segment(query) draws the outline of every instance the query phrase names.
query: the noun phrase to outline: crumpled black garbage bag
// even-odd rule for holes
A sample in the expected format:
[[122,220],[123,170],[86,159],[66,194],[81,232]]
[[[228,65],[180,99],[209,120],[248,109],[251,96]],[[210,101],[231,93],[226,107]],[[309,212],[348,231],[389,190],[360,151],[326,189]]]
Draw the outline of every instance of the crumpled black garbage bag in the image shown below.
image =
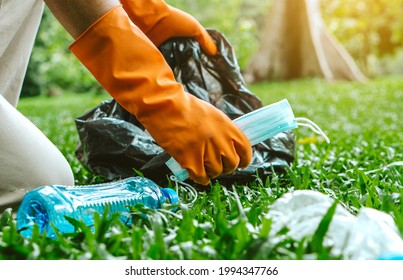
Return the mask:
[[[134,170],[138,170],[147,177],[160,184],[166,183],[168,177],[172,174],[165,164],[170,157],[153,139],[135,117],[128,112],[113,99],[104,102],[75,120],[79,136],[79,141],[76,151],[77,158],[86,168],[95,174],[102,176],[107,180],[114,180],[137,175]],[[182,84],[186,91],[212,104],[233,119],[259,108],[263,106],[259,98],[248,90],[241,74],[234,51],[229,43],[220,32],[213,30],[208,31],[216,43],[220,53],[213,57],[206,55],[195,40],[188,38],[180,38],[167,41],[159,48],[174,73],[176,80]],[[272,174],[273,170],[281,171],[292,163],[294,158],[296,140],[292,130],[279,134],[253,147],[253,159],[249,167],[245,169],[239,169],[228,175],[222,175],[217,178],[223,184],[236,182],[240,183],[254,181],[257,176],[264,178]]]

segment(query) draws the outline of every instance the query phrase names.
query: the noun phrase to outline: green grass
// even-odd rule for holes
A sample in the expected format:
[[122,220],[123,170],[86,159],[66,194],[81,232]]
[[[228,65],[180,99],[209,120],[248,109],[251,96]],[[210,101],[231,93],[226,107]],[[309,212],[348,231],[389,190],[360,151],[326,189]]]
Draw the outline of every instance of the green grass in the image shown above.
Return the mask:
[[[32,239],[24,239],[17,232],[13,212],[5,211],[0,218],[0,259],[230,259],[337,259],[322,242],[333,212],[331,208],[315,234],[299,241],[284,238],[274,244],[268,238],[273,221],[267,218],[272,203],[289,190],[315,190],[337,199],[352,213],[357,213],[361,207],[370,207],[391,214],[402,236],[403,234],[403,207],[402,166],[389,164],[403,162],[403,112],[403,79],[399,77],[386,77],[373,80],[365,84],[341,82],[331,84],[321,80],[306,80],[287,82],[276,82],[253,85],[248,87],[267,104],[288,98],[296,117],[306,117],[318,124],[330,139],[330,145],[304,127],[294,130],[298,140],[295,163],[285,174],[275,174],[265,182],[258,181],[247,186],[242,185],[226,188],[218,184],[211,186],[210,191],[200,192],[194,205],[181,205],[176,213],[138,208],[133,209],[134,226],[130,229],[122,225],[116,217],[108,218],[96,217],[95,231],[90,231],[81,225],[75,234],[61,235],[54,241],[35,233]],[[78,95],[65,93],[62,97],[22,99],[18,109],[34,122],[59,148],[69,161],[75,174],[77,184],[99,182],[99,178],[86,171],[75,158],[74,153],[78,138],[73,119],[100,103],[101,99],[109,99],[107,95]],[[185,193],[181,193],[184,203],[189,200]],[[148,219],[144,220],[140,214],[146,211]]]

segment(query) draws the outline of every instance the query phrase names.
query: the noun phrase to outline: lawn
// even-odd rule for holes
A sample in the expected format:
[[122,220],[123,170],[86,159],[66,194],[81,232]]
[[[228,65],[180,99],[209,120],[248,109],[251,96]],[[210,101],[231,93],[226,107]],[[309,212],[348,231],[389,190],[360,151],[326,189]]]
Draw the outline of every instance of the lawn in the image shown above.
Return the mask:
[[[115,218],[98,218],[94,231],[90,231],[83,226],[79,227],[76,233],[58,237],[55,241],[36,233],[31,239],[24,239],[17,233],[12,212],[6,211],[2,214],[0,222],[0,259],[215,259],[219,260],[252,259],[338,259],[342,256],[333,254],[323,241],[332,212],[328,212],[327,219],[322,220],[322,229],[300,241],[287,238],[269,239],[273,222],[268,215],[272,204],[288,191],[311,190],[325,194],[337,200],[354,216],[363,207],[373,208],[391,215],[402,237],[403,235],[403,148],[402,144],[403,136],[403,79],[399,77],[381,77],[363,84],[347,82],[328,83],[322,80],[303,80],[287,82],[270,82],[248,86],[250,90],[261,98],[265,105],[287,98],[296,117],[305,117],[315,122],[329,136],[330,144],[307,128],[301,127],[294,130],[297,137],[296,159],[287,172],[274,175],[266,181],[257,179],[255,183],[228,188],[217,184],[210,186],[207,192],[199,191],[194,204],[186,203],[187,196],[183,198],[184,202],[175,213],[165,209],[158,211],[139,208],[133,209],[133,228],[127,228]],[[84,169],[74,155],[78,139],[74,119],[110,96],[104,95],[65,93],[61,96],[49,98],[45,97],[27,98],[21,100],[18,108],[44,132],[63,153],[72,166],[78,184],[98,183],[102,180]],[[146,212],[148,219],[138,214]],[[288,230],[284,230],[278,234],[285,235]]]

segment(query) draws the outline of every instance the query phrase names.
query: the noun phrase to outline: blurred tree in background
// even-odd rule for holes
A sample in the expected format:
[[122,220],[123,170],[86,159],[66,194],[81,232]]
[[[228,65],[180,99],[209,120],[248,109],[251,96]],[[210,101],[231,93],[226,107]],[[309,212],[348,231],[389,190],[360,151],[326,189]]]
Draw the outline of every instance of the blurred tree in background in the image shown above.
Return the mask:
[[354,60],[342,45],[327,30],[322,18],[319,0],[275,0],[264,23],[260,37],[259,49],[250,62],[244,73],[245,80],[249,83],[254,83],[266,80],[286,80],[317,77],[332,81],[338,80],[365,81],[366,79],[357,66]]
[[[403,10],[403,0],[321,0],[321,10],[323,19],[330,34],[334,35],[352,56],[366,76],[394,74],[403,74],[403,21],[401,17]],[[60,89],[77,92],[100,91],[100,86],[68,49],[72,39],[46,8],[30,62],[23,89],[23,96],[45,94],[50,95],[57,94]],[[273,0],[234,0],[230,1],[214,0],[167,0],[166,2],[193,15],[207,28],[213,28],[223,33],[234,47],[240,66],[243,70],[259,48],[260,32],[273,4]]]

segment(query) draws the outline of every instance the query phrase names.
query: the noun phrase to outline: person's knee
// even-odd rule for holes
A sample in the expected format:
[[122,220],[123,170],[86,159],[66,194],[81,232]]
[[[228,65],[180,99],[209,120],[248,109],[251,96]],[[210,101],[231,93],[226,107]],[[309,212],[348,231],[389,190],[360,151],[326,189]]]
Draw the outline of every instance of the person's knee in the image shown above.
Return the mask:
[[63,155],[51,141],[33,124],[0,96],[0,137],[0,208],[18,204],[22,199],[26,192],[35,188],[45,185],[74,185],[74,176],[69,164]]
[[[0,180],[2,186],[7,186],[7,188],[0,188],[0,213],[7,208],[12,208],[16,210],[23,199],[26,193],[42,186],[53,185],[57,185],[74,186],[74,177],[71,169],[67,163],[54,167],[40,170],[40,171],[33,169],[22,174],[14,174],[14,176],[8,176],[8,178],[2,174]],[[42,163],[42,167],[45,167]]]

